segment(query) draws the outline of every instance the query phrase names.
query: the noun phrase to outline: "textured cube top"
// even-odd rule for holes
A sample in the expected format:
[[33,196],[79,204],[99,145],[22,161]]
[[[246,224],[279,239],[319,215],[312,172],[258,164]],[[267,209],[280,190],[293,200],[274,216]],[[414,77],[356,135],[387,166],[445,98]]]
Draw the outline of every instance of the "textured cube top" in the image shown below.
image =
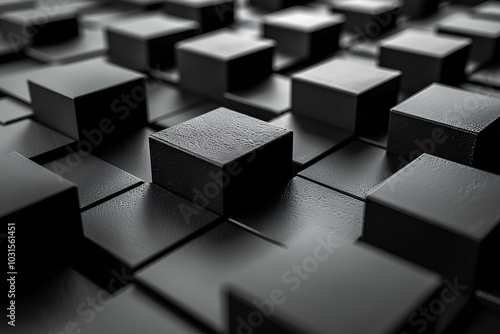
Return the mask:
[[122,84],[145,78],[145,76],[136,72],[103,62],[102,60],[91,60],[63,66],[55,67],[48,75],[40,76],[34,79],[30,80],[36,84],[66,96],[70,98],[74,98],[96,92]]
[[27,26],[35,24],[39,22],[43,23],[52,22],[69,19],[77,17],[77,12],[75,9],[63,6],[59,6],[56,12],[54,12],[38,8],[32,9],[26,9],[9,12],[0,15],[0,19],[3,20],[18,24],[23,26]]
[[272,48],[277,44],[274,41],[266,39],[257,39],[232,32],[226,28],[215,32],[192,38],[178,43],[176,48],[183,50],[213,58],[225,61],[240,57],[259,51]]
[[474,35],[487,37],[492,38],[500,38],[500,22],[492,20],[481,19],[472,17],[450,17],[452,18],[446,19],[439,24],[439,29],[470,35]]
[[498,205],[500,197],[500,176],[492,174],[467,166],[430,155],[424,154],[370,192],[368,199],[397,209],[406,213],[437,224],[446,229],[450,229],[469,238],[482,240],[494,228],[500,223],[500,206]]
[[70,188],[74,187],[74,185],[48,170],[16,152],[13,152],[0,156],[0,168],[2,171],[0,174],[0,218],[26,207],[58,194]]
[[345,1],[335,2],[332,6],[333,9],[337,9],[367,14],[374,15],[380,14],[400,7],[399,1],[377,0],[353,0],[351,1]]
[[202,8],[202,7],[215,6],[234,2],[234,0],[165,0],[165,3],[170,4],[176,4],[185,6],[189,7]]
[[456,37],[447,35],[438,35],[428,32],[415,29],[405,29],[405,30],[385,39],[381,43],[382,47],[394,49],[428,56],[442,58],[472,44],[469,38]]
[[161,37],[172,34],[198,29],[199,25],[197,22],[176,17],[158,14],[150,14],[112,24],[108,26],[108,30],[116,33],[129,36],[133,38],[142,39],[151,39]]
[[220,108],[208,113],[157,133],[153,134],[151,137],[175,147],[183,151],[215,164],[222,166],[239,158],[285,135],[293,133],[288,130],[225,108]]
[[432,84],[432,85],[394,107],[391,111],[415,117],[428,120],[471,132],[477,133],[483,130],[496,120],[500,120],[500,99],[440,84]]
[[292,76],[293,80],[297,80],[351,94],[356,95],[360,94],[374,87],[401,75],[399,71],[373,67],[373,66],[359,64],[339,59],[334,59],[300,72]]
[[341,14],[333,14],[327,15],[310,10],[306,8],[297,6],[274,13],[270,14],[265,17],[265,23],[275,26],[291,29],[309,32],[332,26],[345,22],[345,16]]

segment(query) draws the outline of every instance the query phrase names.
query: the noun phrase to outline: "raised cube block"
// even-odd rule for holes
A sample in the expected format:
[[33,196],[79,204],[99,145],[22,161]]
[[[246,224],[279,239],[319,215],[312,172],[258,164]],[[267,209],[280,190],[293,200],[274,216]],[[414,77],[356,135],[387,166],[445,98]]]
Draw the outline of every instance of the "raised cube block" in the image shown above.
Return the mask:
[[212,98],[220,100],[226,91],[248,87],[264,79],[272,74],[272,61],[275,42],[267,39],[262,40],[240,35],[226,30],[219,31],[182,41],[177,44],[177,60],[181,78],[180,85],[187,89]]
[[442,21],[438,26],[438,31],[441,33],[471,38],[472,42],[469,58],[473,61],[483,64],[497,59],[500,54],[500,22],[496,21],[465,16],[452,18]]
[[344,333],[397,334],[408,333],[411,327],[409,321],[420,318],[416,312],[420,307],[424,307],[439,290],[441,283],[438,275],[368,246],[340,242],[324,231],[297,239],[288,249],[275,248],[259,258],[249,263],[234,276],[233,281],[228,288],[227,308],[230,333],[256,333],[303,334],[310,333],[321,334]]
[[351,0],[349,1],[336,1],[332,3],[331,10],[345,15],[347,19],[345,29],[358,35],[369,38],[374,38],[394,28],[398,15],[401,11],[401,2],[390,0]]
[[466,38],[450,36],[438,35],[414,29],[407,29],[382,41],[380,49],[379,65],[385,67],[396,69],[402,71],[402,76],[401,89],[409,93],[413,93],[421,89],[434,82],[438,82],[448,84],[459,84],[465,77],[465,66],[468,56],[471,40]]
[[277,40],[277,51],[282,53],[291,55],[306,59],[324,56],[337,50],[340,31],[345,21],[344,15],[327,15],[316,12],[305,7],[295,7],[265,16],[263,27],[263,35],[267,38]]
[[437,157],[424,154],[373,190],[367,197],[363,240],[444,275],[450,281],[456,280],[467,287],[467,292],[471,293],[476,285],[486,288],[492,285],[498,286],[500,270],[498,259],[500,252],[500,209],[498,202],[500,195],[500,176],[482,171]]
[[234,22],[234,13],[235,1],[233,0],[165,0],[164,8],[168,14],[185,18],[191,20],[197,21],[199,23],[201,32],[207,32],[226,27]]
[[400,72],[347,61],[339,59],[334,59],[292,75],[292,112],[307,117],[350,131],[362,131],[367,128],[380,127],[387,127],[389,112],[390,108],[396,104],[399,87]]
[[292,169],[292,132],[287,130],[224,108],[220,108],[211,112],[152,135],[150,139],[150,145],[153,182],[192,201],[199,206],[207,208],[220,214],[226,214],[236,211],[244,199],[249,197],[254,190],[263,191],[288,179]]
[[0,234],[10,236],[12,240],[4,239],[0,245],[4,254],[7,266],[7,250],[15,251],[15,259],[12,266],[7,267],[7,272],[19,273],[17,285],[18,290],[26,288],[28,284],[38,281],[47,273],[56,266],[75,256],[82,237],[82,229],[79,211],[77,188],[72,184],[37,164],[17,153],[13,152],[0,156],[0,212]]
[[99,61],[88,61],[55,68],[48,74],[29,81],[29,86],[35,119],[79,141],[86,139],[94,146],[99,146],[103,141],[140,126],[146,122],[147,116],[144,76],[128,70]]
[[141,71],[153,68],[169,66],[175,64],[174,53],[174,44],[181,40],[194,36],[195,32],[198,27],[196,22],[175,17],[155,14],[149,15],[122,21],[108,26],[107,30],[110,60],[116,64]]
[[500,152],[497,147],[500,140],[500,99],[438,84],[434,84],[424,90],[394,107],[391,111],[387,152],[412,160],[424,152],[464,164],[497,172],[500,165]]
[[39,45],[63,41],[78,36],[78,29],[77,12],[70,8],[61,7],[56,11],[51,11],[42,8],[28,9],[5,13],[0,16],[0,27],[6,39],[19,48],[24,45],[32,44]]

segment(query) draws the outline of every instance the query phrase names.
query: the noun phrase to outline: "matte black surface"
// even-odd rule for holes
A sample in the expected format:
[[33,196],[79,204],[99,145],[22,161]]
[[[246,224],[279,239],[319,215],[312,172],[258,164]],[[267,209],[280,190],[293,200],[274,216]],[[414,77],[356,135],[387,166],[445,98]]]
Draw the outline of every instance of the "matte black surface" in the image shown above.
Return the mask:
[[456,280],[465,286],[464,294],[470,294],[474,286],[479,285],[485,287],[498,286],[500,272],[498,266],[492,264],[497,261],[500,232],[500,208],[497,203],[500,196],[500,176],[475,169],[436,157],[424,154],[369,193],[367,197],[363,235],[363,240],[444,275],[450,281]]
[[10,153],[8,152],[16,151],[31,159],[43,158],[53,152],[65,149],[76,141],[30,119],[25,119],[17,122],[0,127],[0,154]]
[[327,126],[322,123],[313,121],[301,116],[290,113],[287,113],[270,121],[271,124],[283,127],[293,131],[294,136],[293,151],[293,158],[295,166],[295,170],[299,170],[304,166],[308,164],[315,159],[347,141],[352,136],[349,132],[339,129]]
[[362,64],[339,59],[333,59],[299,72],[292,76],[292,112],[351,132],[374,128],[386,128],[390,108],[396,104],[401,72]]
[[380,51],[379,64],[384,67],[396,69],[402,71],[402,77],[401,88],[410,93],[414,93],[432,83],[437,82],[448,84],[458,84],[465,78],[465,66],[471,44],[471,40],[466,38],[446,35],[435,35],[430,32],[413,29],[405,29],[405,30],[382,41]]
[[341,29],[345,21],[344,15],[326,15],[304,7],[294,7],[289,9],[284,10],[265,16],[262,29],[264,37],[277,40],[277,51],[286,54],[292,55],[304,59],[321,57],[332,53],[338,49],[338,42]]
[[348,194],[363,201],[368,191],[389,177],[406,164],[404,160],[402,161],[386,153],[384,149],[357,141],[349,144],[302,171],[299,175],[311,180]]
[[57,11],[49,11],[42,8],[26,9],[0,14],[0,28],[8,40],[14,42],[17,48],[30,44],[39,45],[48,44],[67,40],[78,36],[78,29],[77,14],[75,10],[70,8],[59,7]]
[[174,44],[181,40],[194,36],[196,30],[199,26],[195,21],[187,20],[175,17],[158,14],[150,14],[123,20],[107,26],[107,34],[110,60],[115,63],[126,67],[142,71],[152,68],[164,67],[175,63],[174,54]]
[[500,165],[500,153],[497,146],[500,123],[500,99],[438,84],[434,84],[406,100],[392,109],[387,152],[412,160],[422,153],[427,153],[472,166],[497,172]]
[[7,97],[3,98],[0,98],[0,124],[3,125],[9,124],[28,117],[31,117],[33,114],[32,110],[27,106],[12,99]]
[[183,0],[164,0],[164,7],[167,13],[177,16],[196,21],[199,23],[201,32],[207,32],[226,27],[234,22],[234,14],[235,0],[191,0],[187,1]]
[[[0,217],[1,235],[16,236],[14,267],[4,266],[5,272],[14,272],[16,279],[16,291],[20,294],[31,284],[35,283],[46,275],[58,265],[77,255],[82,234],[78,203],[77,188],[72,184],[64,180],[60,180],[58,176],[17,153],[15,152],[0,156],[0,165],[2,172],[0,176]],[[2,243],[2,251],[7,254],[7,247],[11,242]],[[2,283],[7,292],[6,283]],[[63,238],[55,237],[63,234]],[[14,228],[9,226],[14,223]],[[64,248],[64,252],[59,251]]]
[[225,318],[226,299],[223,294],[223,289],[234,274],[244,269],[250,262],[261,257],[266,257],[268,252],[278,247],[247,231],[235,225],[226,222],[192,241],[175,252],[160,259],[136,274],[135,278],[140,282],[160,296],[169,300],[197,318],[209,327],[219,332],[227,330]]
[[100,147],[95,152],[96,156],[121,169],[141,179],[146,182],[151,182],[152,178],[151,173],[150,152],[148,138],[154,131],[147,127],[145,127],[136,131],[132,132],[126,137]]
[[228,320],[231,333],[241,333],[249,329],[254,333],[318,333],[360,333],[389,334],[404,333],[403,329],[408,323],[409,316],[421,306],[438,290],[441,284],[439,276],[365,245],[352,245],[340,242],[330,235],[322,233],[313,233],[297,241],[289,250],[275,249],[259,259],[251,262],[234,278],[235,282],[229,287]]
[[44,166],[61,177],[68,180],[78,186],[78,191],[80,206],[83,209],[93,204],[109,197],[115,196],[116,194],[141,183],[141,180],[100,159],[81,151],[74,153],[47,163]]
[[292,165],[292,132],[287,130],[224,108],[220,108],[213,111],[150,136],[151,160],[153,182],[202,206],[221,214],[226,214],[236,211],[253,190],[269,189],[290,177]]
[[146,123],[147,115],[146,92],[144,76],[134,72],[97,60],[91,60],[51,69],[50,74],[38,76],[29,80],[29,87],[35,119],[79,141],[88,140],[94,146],[99,146],[102,142],[136,128]]
[[236,89],[250,87],[272,74],[272,58],[275,42],[268,39],[257,39],[232,32],[227,29],[221,30],[179,42],[176,46],[176,56],[181,78],[180,85],[189,90],[212,98],[220,100],[225,92]]
[[[363,245],[364,194],[381,182],[394,181],[394,172],[424,152],[440,153],[437,148],[446,142],[447,150],[468,158],[477,153],[491,163],[499,153],[496,119],[485,117],[500,108],[467,91],[500,98],[500,67],[495,57],[488,65],[467,57],[468,50],[481,50],[481,57],[491,54],[490,44],[471,38],[471,45],[449,49],[440,37],[454,36],[438,33],[439,26],[457,20],[457,31],[467,30],[485,38],[493,32],[466,24],[476,20],[496,22],[494,6],[485,4],[481,14],[470,6],[483,0],[236,0],[230,5],[224,0],[157,0],[17,0],[0,0],[0,15],[34,5],[38,24],[73,9],[78,22],[78,36],[43,45],[23,45],[26,40],[10,41],[0,29],[0,124],[6,115],[9,123],[0,125],[0,153],[17,149],[43,168],[55,163],[56,181],[73,180],[79,188],[70,196],[81,203],[66,205],[70,197],[60,193],[52,203],[40,202],[47,214],[34,214],[16,221],[17,226],[30,227],[17,235],[16,248],[27,257],[17,259],[20,266],[16,291],[16,328],[7,325],[5,273],[1,275],[0,334],[126,334],[229,333],[229,311],[243,316],[236,323],[236,333],[255,334],[259,332],[317,334],[323,327],[328,334],[374,334],[381,326],[403,320],[398,329],[379,330],[385,334],[500,334],[499,232],[490,233],[479,243],[430,216],[434,210],[417,206],[426,200],[450,217],[450,224],[485,222],[498,226],[498,192],[480,190],[500,187],[493,182],[486,186],[465,174],[462,182],[454,183],[452,173],[430,170],[424,181],[415,180],[406,187],[416,192],[407,206],[413,206],[421,224],[412,229],[413,216],[398,217],[395,230],[389,225],[395,206],[375,215],[380,223],[371,227],[392,243],[437,263],[436,273],[448,273],[439,290],[430,299],[419,290],[398,290],[405,281],[376,263],[381,249],[364,249],[373,255],[362,263],[350,257],[340,267],[331,261],[314,264],[316,241],[303,238],[311,232],[327,237],[330,232],[348,244]],[[328,102],[326,97],[354,87],[376,83],[381,42],[407,29],[417,29],[426,36],[399,45],[391,60],[405,60],[409,73],[427,80],[427,85],[442,79],[433,74],[446,73],[460,90],[454,94],[439,91],[430,99],[417,100],[394,127],[403,139],[394,143],[414,146],[408,155],[387,153],[389,110],[418,92],[389,86],[382,96],[360,106],[375,118],[363,118],[364,129],[345,130],[292,111],[292,76],[327,60],[342,59],[368,68],[342,74],[323,72],[324,82],[337,83],[322,96],[303,94],[304,110],[312,114],[314,105],[324,103],[323,117],[345,110],[343,104]],[[267,139],[245,123],[236,128],[233,121],[222,117],[220,127],[201,123],[195,128],[213,131],[214,137],[197,137],[197,132],[187,128],[172,151],[187,158],[180,164],[174,153],[159,154],[172,168],[161,170],[166,179],[179,173],[196,186],[181,184],[191,193],[188,199],[152,183],[149,137],[157,130],[171,129],[222,106],[293,132],[285,151],[271,139],[272,151],[244,154],[231,138],[243,138],[245,144],[258,146]],[[99,108],[116,109],[117,128],[101,142],[100,134],[90,125],[79,141],[33,119],[28,80],[58,81],[58,91],[73,93],[74,100],[88,101],[88,92],[95,90],[95,107],[81,107],[79,115],[91,124],[108,117]],[[208,223],[184,224],[184,218],[198,222],[213,194],[231,190],[231,179],[201,168],[180,144],[194,141],[214,152],[219,131],[228,134],[227,152],[259,162],[249,170],[260,172],[245,179],[231,197],[235,211]],[[143,77],[145,92],[110,92],[116,75],[100,69],[109,67],[107,26],[122,26],[121,36],[140,41],[166,42],[165,47],[150,44],[159,66],[140,69],[132,74]],[[269,269],[254,266],[245,299],[255,309],[253,294],[267,285],[262,295],[271,300],[275,288],[286,292],[286,303],[272,306],[281,320],[274,329],[261,324],[258,312],[248,318],[236,303],[229,304],[228,285],[256,261],[270,261]],[[185,52],[184,72],[171,57],[178,32],[165,22],[190,21],[193,28]],[[79,227],[63,217],[69,208],[79,215],[92,213],[93,238],[68,235],[63,228]],[[51,121],[63,123],[67,114],[62,95],[55,109],[50,97],[37,100],[48,108]],[[331,12],[333,4],[350,7],[373,19],[363,24],[353,11],[345,23],[354,30],[344,29],[342,14]],[[133,111],[137,98],[145,108],[142,121],[120,127],[119,117]],[[292,262],[273,257],[272,252],[303,247],[304,252]],[[294,292],[282,278],[298,277],[297,264],[309,275]],[[119,44],[119,55],[137,60],[141,46]],[[91,60],[87,71],[72,73],[64,70],[84,60]],[[291,175],[272,160],[285,153],[292,171]],[[0,229],[0,253],[7,258],[8,235]],[[305,302],[282,317],[292,297]],[[461,274],[453,275],[453,267],[478,280],[469,284]],[[0,206],[16,196],[11,191],[0,196]],[[416,313],[402,312],[401,305],[417,305]],[[362,329],[335,330],[347,322]],[[347,283],[330,294],[343,274]],[[326,272],[334,274],[320,283],[315,277]],[[32,182],[30,195],[44,189]],[[272,31],[267,39],[264,29],[266,19]],[[240,177],[244,169],[225,168]],[[186,73],[191,85],[187,87],[180,80]],[[472,208],[461,203],[471,196]],[[398,10],[380,14],[392,5]],[[500,164],[490,170],[500,175]],[[199,183],[200,175],[213,176]],[[32,287],[27,291],[25,280],[31,280]],[[206,33],[219,26],[228,29]],[[271,306],[267,302],[261,306],[264,312]],[[323,248],[318,256],[330,254]],[[404,170],[409,177],[416,171]]]
[[[124,267],[130,273],[154,258],[178,246],[199,230],[218,219],[218,216],[211,212],[202,209],[172,193],[150,183],[146,183],[101,204],[82,213],[82,218],[85,237],[97,245],[94,262],[103,267],[108,274],[113,269],[119,271]],[[113,264],[115,258],[119,263]],[[113,259],[105,258],[112,255]]]
[[321,231],[325,233],[331,232],[338,238],[351,242],[355,241],[361,234],[362,224],[363,202],[299,177],[295,177],[285,185],[272,193],[261,194],[259,197],[247,202],[241,213],[231,216],[238,222],[266,236],[270,239],[288,246],[295,236],[306,233],[311,230]]

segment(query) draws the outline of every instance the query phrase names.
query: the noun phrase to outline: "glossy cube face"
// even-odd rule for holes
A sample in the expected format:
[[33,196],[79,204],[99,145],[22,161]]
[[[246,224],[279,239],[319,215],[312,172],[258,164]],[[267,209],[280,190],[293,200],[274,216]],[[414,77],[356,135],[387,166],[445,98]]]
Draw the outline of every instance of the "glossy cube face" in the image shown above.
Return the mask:
[[141,126],[146,120],[146,108],[144,79],[143,75],[97,60],[92,60],[56,68],[48,74],[29,81],[29,86],[35,118],[39,121],[77,140],[92,139],[90,134],[98,131],[99,135],[95,134],[94,146],[98,146],[105,140],[118,135],[123,131]]
[[[396,93],[399,86],[400,72],[363,65],[337,59],[313,67],[293,75],[292,94],[292,111],[297,114],[317,120],[339,128],[354,132],[363,128],[362,123],[374,116],[370,114],[382,114],[382,118],[387,119],[388,112],[391,105],[396,102]],[[379,107],[374,108],[375,104]]]
[[409,93],[414,93],[432,83],[437,82],[448,84],[455,84],[461,82],[465,75],[465,67],[471,42],[471,40],[466,38],[444,35],[436,35],[429,32],[425,32],[414,29],[407,29],[381,41],[379,64],[381,66],[402,71],[402,89]]
[[209,208],[220,214],[227,213],[230,209],[232,201],[236,200],[236,194],[244,194],[264,182],[279,183],[290,175],[292,164],[292,132],[287,130],[224,108],[220,108],[201,116],[155,134],[150,139],[153,182],[198,204],[201,200]]
[[492,97],[438,84],[434,84],[421,92],[406,100],[392,109],[391,116],[388,145],[388,152],[412,160],[422,153],[428,153],[468,165],[489,170],[496,171],[499,165],[499,154],[495,151],[494,147],[498,141],[498,131],[500,124],[500,100]]

